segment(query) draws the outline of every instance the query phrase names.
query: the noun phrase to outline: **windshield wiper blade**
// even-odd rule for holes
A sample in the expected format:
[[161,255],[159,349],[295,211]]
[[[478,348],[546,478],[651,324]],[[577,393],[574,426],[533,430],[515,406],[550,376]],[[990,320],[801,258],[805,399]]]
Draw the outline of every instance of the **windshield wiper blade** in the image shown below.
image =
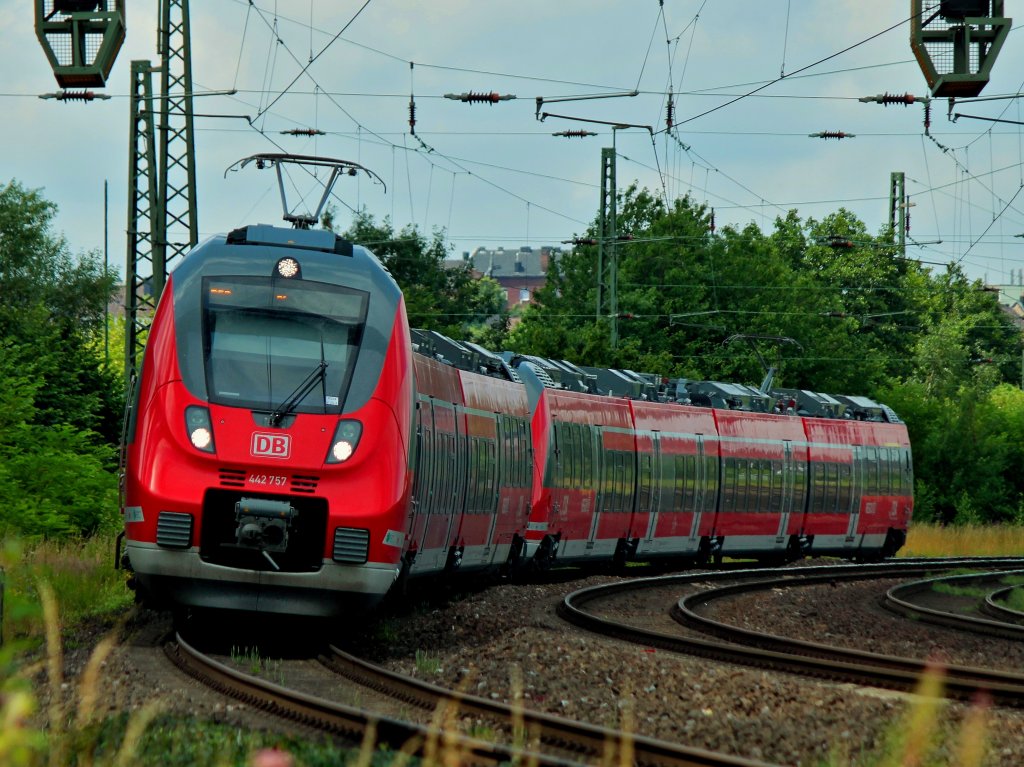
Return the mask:
[[268,421],[270,426],[275,427],[279,426],[284,417],[291,413],[316,385],[325,380],[328,364],[322,359],[317,365],[296,388],[283,403],[270,414]]

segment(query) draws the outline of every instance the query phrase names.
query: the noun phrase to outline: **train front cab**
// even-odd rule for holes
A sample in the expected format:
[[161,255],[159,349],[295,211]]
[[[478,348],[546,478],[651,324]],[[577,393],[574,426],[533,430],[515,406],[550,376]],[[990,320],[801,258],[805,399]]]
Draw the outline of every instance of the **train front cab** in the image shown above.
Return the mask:
[[[373,256],[340,242],[333,234],[252,227],[212,239],[190,253],[172,274],[154,317],[127,436],[125,487],[126,554],[143,592],[186,606],[328,617],[370,606],[383,597],[397,575],[409,494],[408,455],[412,404],[411,351],[401,294]],[[300,268],[288,278],[273,271],[290,259]],[[305,378],[313,383],[301,398],[283,407]]]

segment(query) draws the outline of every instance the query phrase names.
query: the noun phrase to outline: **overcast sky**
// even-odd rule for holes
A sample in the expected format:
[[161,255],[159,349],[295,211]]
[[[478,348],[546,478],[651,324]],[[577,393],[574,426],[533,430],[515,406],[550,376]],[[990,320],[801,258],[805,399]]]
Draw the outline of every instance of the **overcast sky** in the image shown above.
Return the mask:
[[[946,100],[933,103],[931,139],[923,134],[923,107],[862,104],[857,98],[886,92],[928,95],[927,85],[909,47],[910,2],[888,0],[493,0],[330,0],[204,0],[190,6],[195,91],[238,91],[195,99],[197,114],[244,115],[253,120],[201,117],[196,122],[200,238],[253,222],[280,223],[281,207],[273,171],[223,172],[234,162],[253,153],[285,151],[354,160],[377,172],[388,189],[366,177],[342,179],[334,190],[342,228],[358,207],[401,226],[446,230],[456,256],[479,246],[556,245],[584,231],[599,209],[601,148],[616,145],[619,188],[635,181],[661,196],[690,196],[715,208],[716,223],[770,227],[775,217],[794,207],[802,217],[820,218],[842,206],[854,211],[874,234],[888,221],[890,173],[903,170],[913,207],[908,255],[930,262],[960,261],[971,276],[1004,283],[1024,262],[1024,198],[1024,139],[1019,125],[964,118],[950,122]],[[103,184],[109,182],[109,249],[111,265],[124,270],[127,201],[130,61],[156,58],[157,0],[128,3],[127,38],[104,92],[113,98],[85,104],[39,100],[58,89],[33,28],[33,3],[0,0],[0,106],[0,184],[13,179],[40,189],[61,208],[57,223],[74,251],[104,248]],[[982,97],[1015,94],[1024,86],[1024,46],[1015,27],[997,61]],[[952,111],[1015,122],[1024,119],[1019,99],[956,103]],[[298,210],[317,203],[320,179],[292,173],[288,201]],[[469,91],[511,94],[518,98],[493,105],[458,103],[442,95]],[[613,131],[606,125],[536,115],[538,96],[546,113],[652,127]],[[674,91],[678,141],[664,133],[668,87]],[[283,135],[292,128],[317,128],[327,134],[314,138]],[[639,96],[563,101],[564,97],[606,95],[638,90]],[[409,93],[416,95],[416,137],[409,135]],[[564,130],[589,130],[599,135],[576,139],[551,136]],[[844,140],[807,137],[822,130],[856,134]]]

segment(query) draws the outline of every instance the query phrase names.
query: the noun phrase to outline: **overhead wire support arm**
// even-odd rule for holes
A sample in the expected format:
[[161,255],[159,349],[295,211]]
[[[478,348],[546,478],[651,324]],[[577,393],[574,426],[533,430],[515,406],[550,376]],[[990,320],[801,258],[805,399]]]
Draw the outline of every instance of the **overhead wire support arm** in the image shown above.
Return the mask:
[[544,112],[541,117],[541,122],[548,117],[573,121],[612,126],[615,129],[623,129],[634,128],[646,130],[653,134],[653,130],[652,126],[648,125],[633,124],[616,121],[608,121]]
[[963,118],[979,120],[991,122],[1018,125],[1024,125],[1024,121],[1011,120],[1007,119],[986,117],[961,113],[953,113],[953,122],[956,122],[959,118]]
[[536,107],[535,116],[539,121],[543,121],[544,117],[550,116],[546,114],[542,116],[541,111],[545,104],[613,98],[634,97],[639,96],[639,91],[635,89],[631,91],[606,94],[594,94],[578,96],[569,96],[548,98],[542,97],[535,97]]

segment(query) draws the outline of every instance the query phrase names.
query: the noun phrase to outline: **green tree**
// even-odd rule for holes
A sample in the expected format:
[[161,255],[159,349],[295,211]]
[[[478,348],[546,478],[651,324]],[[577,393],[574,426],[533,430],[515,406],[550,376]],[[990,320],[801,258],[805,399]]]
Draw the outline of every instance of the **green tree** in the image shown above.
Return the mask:
[[72,256],[64,239],[51,230],[56,208],[37,191],[28,190],[15,181],[0,189],[0,427],[0,527],[31,535],[59,536],[88,534],[109,526],[116,518],[115,445],[119,436],[121,385],[119,376],[105,368],[95,349],[113,287],[95,252]]
[[442,232],[435,232],[429,240],[412,224],[396,233],[387,217],[379,225],[372,216],[364,211],[357,214],[344,236],[354,242],[367,247],[377,255],[403,290],[407,312],[412,326],[437,331],[457,339],[500,337],[508,322],[503,291],[489,278],[475,279],[468,265],[449,267],[444,263],[449,253]]
[[38,394],[33,422],[42,426],[66,424],[97,432],[113,444],[118,439],[121,410],[121,383],[116,374],[102,369],[93,350],[104,321],[106,306],[114,290],[114,278],[105,274],[99,255],[95,251],[72,256],[64,237],[53,233],[52,224],[57,208],[37,190],[28,190],[14,180],[0,190],[0,336],[10,343],[8,354],[26,369],[41,377],[42,387]]

